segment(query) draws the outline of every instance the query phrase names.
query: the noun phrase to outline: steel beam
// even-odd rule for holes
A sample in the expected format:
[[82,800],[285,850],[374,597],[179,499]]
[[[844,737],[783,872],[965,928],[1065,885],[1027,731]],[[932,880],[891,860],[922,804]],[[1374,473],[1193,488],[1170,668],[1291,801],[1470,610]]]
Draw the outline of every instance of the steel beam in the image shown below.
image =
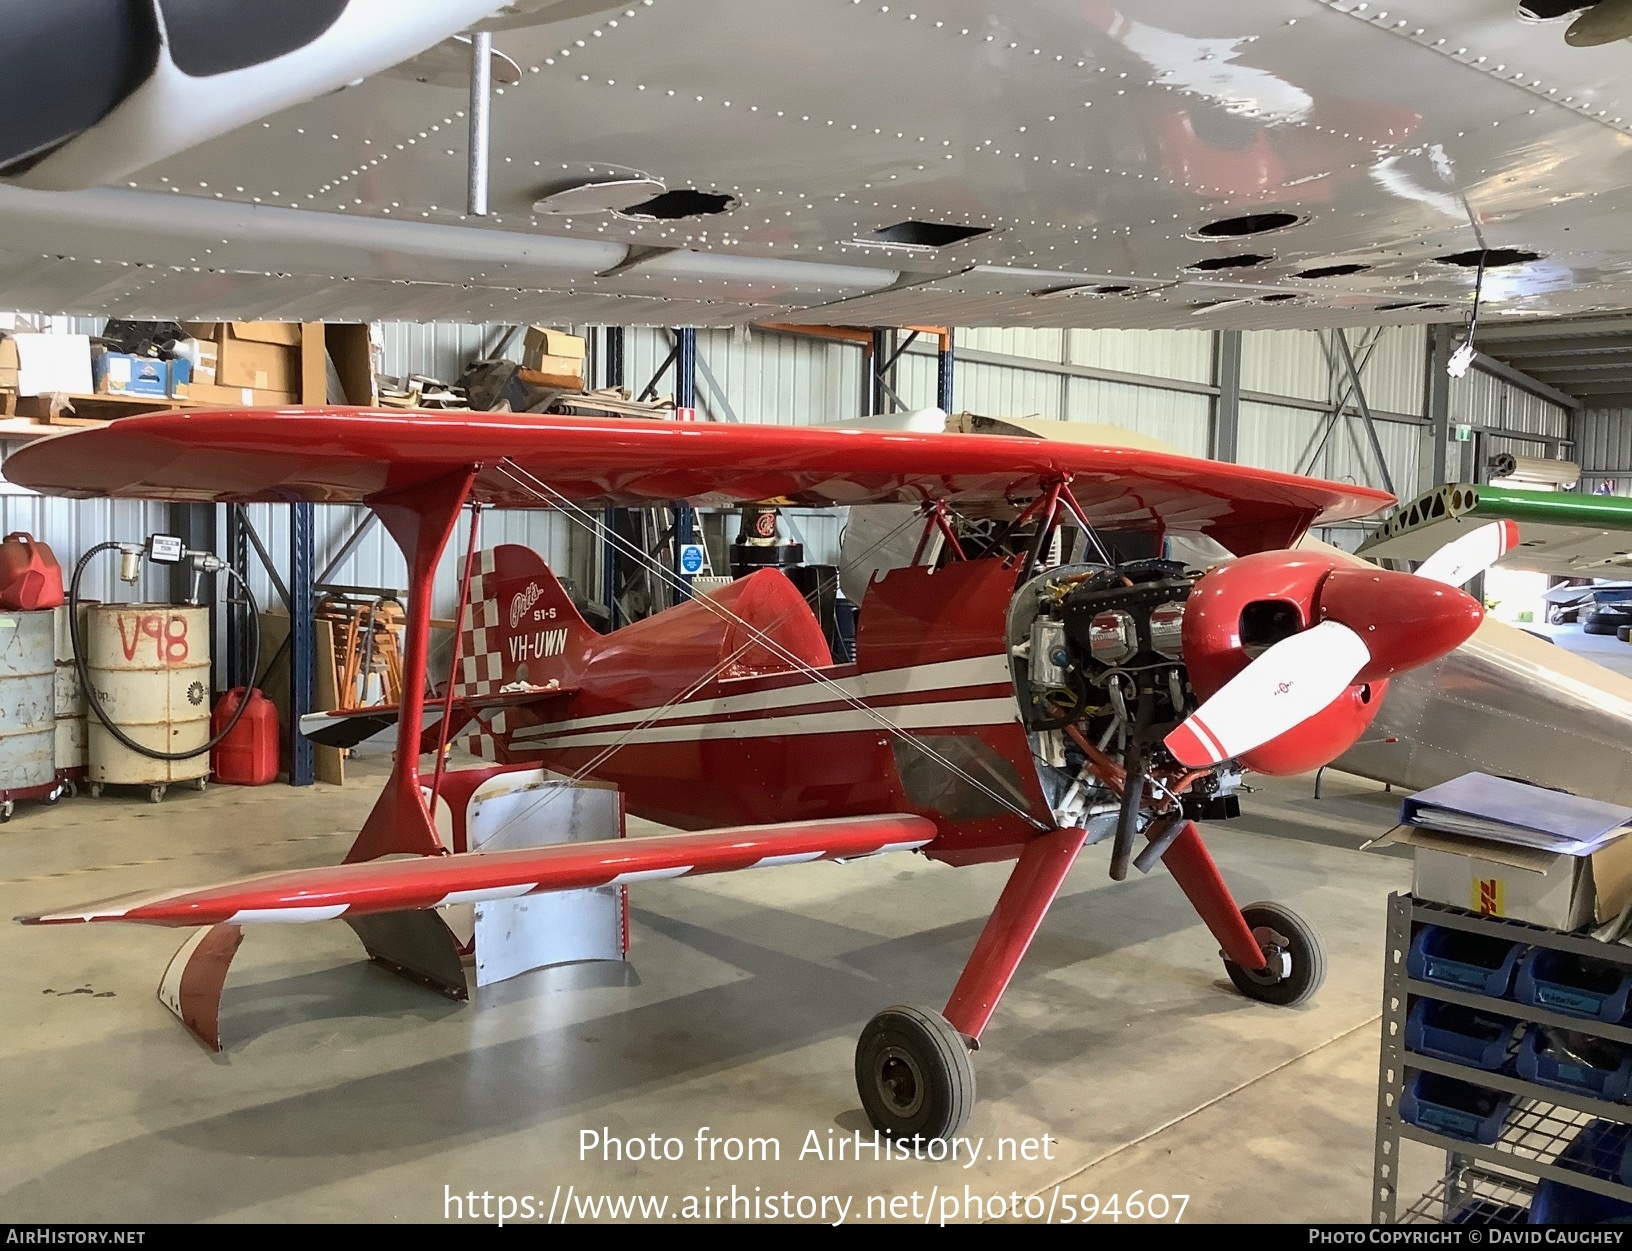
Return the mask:
[[314,710],[316,662],[315,583],[315,506],[308,503],[290,504],[289,610],[290,622],[288,721],[287,757],[289,783],[293,786],[307,786],[315,782],[315,752],[312,742],[299,732],[301,717]]
[[[674,355],[676,379],[676,408],[696,410],[696,330],[693,326],[674,329],[675,344]],[[683,585],[674,588],[676,602],[690,599],[692,580],[680,567],[682,546],[695,541],[695,513],[690,505],[682,501],[674,501],[673,569]]]
[[[255,686],[259,676],[253,668],[258,659],[248,654],[249,630],[247,620],[250,609],[235,581],[227,602],[225,679],[224,684],[227,688]],[[250,579],[248,529],[243,505],[229,504],[226,509],[226,560],[246,583]]]
[[[617,510],[608,507],[602,514],[603,535],[598,539],[601,545],[600,560],[602,601],[607,610],[610,627],[615,628],[620,624],[618,619],[616,571],[617,565],[616,547],[603,536],[616,533]],[[601,385],[612,388],[620,388],[624,385],[626,336],[625,328],[621,326],[604,327],[604,346]]]
[[956,359],[952,333],[949,331],[942,336],[941,344],[937,353],[937,406],[945,413],[952,414],[955,401],[955,369]]
[[1547,401],[1568,409],[1577,409],[1582,406],[1577,398],[1543,382],[1503,362],[1479,353],[1474,358],[1473,367]]
[[1332,331],[1336,347],[1348,373],[1354,399],[1370,445],[1378,466],[1384,488],[1391,494],[1396,494],[1391,473],[1376,428],[1374,419],[1366,400],[1360,367],[1356,365],[1345,331],[1340,328]]
[[1483,342],[1503,342],[1522,340],[1575,337],[1608,334],[1632,334],[1632,316],[1608,316],[1581,319],[1573,318],[1527,319],[1518,322],[1481,328],[1478,338]]
[[1450,435],[1449,402],[1451,380],[1447,369],[1454,346],[1454,326],[1441,323],[1430,326],[1425,385],[1425,414],[1428,419],[1432,441],[1432,480],[1428,487],[1436,487],[1451,480],[1449,463]]
[[[1613,382],[1626,383],[1630,373],[1624,360],[1613,360],[1600,365],[1552,365],[1532,376],[1545,387],[1569,388],[1573,392],[1579,383],[1602,382]],[[1570,395],[1570,400],[1575,401],[1575,395]]]
[[[217,553],[216,504],[172,503],[167,506],[168,528],[180,539],[187,550]],[[229,579],[223,576],[204,587],[208,597],[212,692],[223,689],[221,678],[225,668],[224,659],[216,645],[220,616],[217,605],[223,591],[236,591]],[[170,566],[169,598],[173,603],[185,603],[193,592],[193,571],[189,561]]]
[[1528,362],[1532,360],[1545,361],[1555,357],[1575,355],[1632,355],[1632,336],[1598,336],[1592,337],[1551,339],[1538,341],[1520,340],[1505,344],[1499,349],[1500,358],[1521,368],[1529,368]]
[[876,327],[871,330],[871,341],[868,358],[868,415],[880,414],[890,411],[887,407],[886,362],[890,357],[892,332],[889,328]]
[[1222,462],[1235,463],[1239,457],[1240,388],[1243,341],[1241,331],[1221,330],[1214,333],[1214,384],[1217,389],[1213,402],[1211,458]]

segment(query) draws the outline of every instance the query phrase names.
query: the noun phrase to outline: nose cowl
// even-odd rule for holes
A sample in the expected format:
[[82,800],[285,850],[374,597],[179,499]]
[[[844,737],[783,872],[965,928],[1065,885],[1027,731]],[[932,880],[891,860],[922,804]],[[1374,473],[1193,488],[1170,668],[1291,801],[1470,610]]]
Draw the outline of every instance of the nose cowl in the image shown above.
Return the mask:
[[1314,620],[1333,620],[1353,630],[1364,641],[1372,659],[1356,677],[1356,683],[1375,682],[1434,661],[1458,647],[1474,633],[1485,615],[1481,604],[1463,591],[1425,578],[1379,569],[1342,568],[1333,570],[1323,581],[1317,593]]

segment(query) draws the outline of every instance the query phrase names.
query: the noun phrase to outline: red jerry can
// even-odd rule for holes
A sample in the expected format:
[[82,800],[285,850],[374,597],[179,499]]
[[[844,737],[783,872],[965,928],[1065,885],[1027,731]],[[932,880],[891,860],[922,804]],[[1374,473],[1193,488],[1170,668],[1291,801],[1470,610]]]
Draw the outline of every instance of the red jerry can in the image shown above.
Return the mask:
[[54,608],[63,604],[65,599],[62,571],[50,548],[25,532],[15,532],[6,536],[0,547],[0,608],[13,611],[31,611]]
[[[227,784],[256,786],[273,782],[279,774],[280,750],[279,718],[275,707],[257,688],[247,691],[248,704],[232,731],[215,746],[211,755],[212,772],[217,781]],[[246,694],[245,687],[226,691],[217,701],[211,715],[211,736],[221,735]]]

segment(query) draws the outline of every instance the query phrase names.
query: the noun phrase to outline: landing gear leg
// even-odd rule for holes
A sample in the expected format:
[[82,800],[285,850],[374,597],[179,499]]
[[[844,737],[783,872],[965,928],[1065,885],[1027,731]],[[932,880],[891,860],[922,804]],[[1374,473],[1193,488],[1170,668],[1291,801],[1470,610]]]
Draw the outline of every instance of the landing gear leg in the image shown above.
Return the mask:
[[[1221,947],[1227,971],[1234,985],[1248,997],[1280,1006],[1294,1006],[1311,998],[1325,977],[1326,958],[1315,930],[1294,912],[1278,904],[1260,903],[1238,908],[1193,822],[1185,822],[1186,827],[1161,858]],[[1151,837],[1160,836],[1161,827],[1152,827]]]
[[890,1137],[948,1138],[960,1131],[973,1107],[976,1086],[969,1057],[1084,842],[1084,829],[1059,829],[1036,837],[1024,848],[942,1014],[909,1007],[888,1008],[870,1021],[859,1040],[856,1059],[858,1089],[872,1125]]

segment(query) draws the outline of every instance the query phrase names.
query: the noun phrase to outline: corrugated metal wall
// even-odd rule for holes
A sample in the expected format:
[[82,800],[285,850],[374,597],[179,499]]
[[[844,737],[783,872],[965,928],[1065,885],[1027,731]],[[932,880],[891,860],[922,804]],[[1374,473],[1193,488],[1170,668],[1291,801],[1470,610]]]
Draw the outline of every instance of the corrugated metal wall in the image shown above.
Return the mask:
[[[1214,379],[1215,334],[1204,329],[1165,331],[978,329],[954,333],[960,352],[1004,355],[1006,364],[960,358],[954,382],[957,407],[994,416],[1028,416],[1124,426],[1170,442],[1191,454],[1206,455],[1211,442],[1213,397],[1200,389]],[[1330,337],[1314,331],[1262,331],[1242,335],[1242,389],[1304,403],[1243,402],[1239,457],[1244,463],[1377,484],[1375,457],[1360,427],[1308,407],[1335,399]],[[853,343],[753,330],[700,330],[698,405],[711,419],[801,425],[859,416],[865,404],[864,351]],[[8,494],[2,497],[6,529],[28,529],[53,545],[65,562],[104,537],[135,540],[165,525],[159,505],[63,502]],[[422,373],[452,382],[472,359],[495,350],[509,329],[503,326],[390,324],[380,328],[386,374]],[[1452,418],[1497,430],[1568,437],[1566,412],[1489,375],[1472,373],[1452,386]],[[1364,369],[1368,401],[1376,414],[1419,414],[1423,406],[1426,334],[1420,326],[1384,330]],[[544,512],[487,516],[484,540],[528,542],[593,593],[592,540],[565,518]],[[356,585],[398,586],[404,579],[401,557],[382,531],[375,530],[334,573],[331,580]],[[1377,431],[1397,490],[1407,496],[1417,489],[1426,431],[1420,423],[1380,420]],[[900,358],[896,388],[908,408],[935,403],[936,363],[931,340],[922,339]],[[638,392],[670,352],[667,331],[641,328],[626,332],[626,382]],[[1632,422],[1588,417],[1576,424],[1590,439],[1613,429],[1624,442],[1595,456],[1583,447],[1581,461],[1606,469],[1620,465],[1632,477]],[[805,513],[794,518],[812,560],[835,560],[843,517]],[[317,565],[321,569],[352,529],[358,510],[319,509]],[[286,549],[286,512],[270,506],[252,510],[272,552]],[[439,613],[452,604],[458,557],[450,554],[438,582]],[[1140,384],[1069,374],[1073,366],[1149,379]],[[89,333],[98,328],[79,319],[53,318],[54,328]],[[1357,358],[1363,355],[1369,332],[1348,333]],[[111,564],[99,577],[98,595],[113,590]],[[672,394],[672,375],[657,380],[657,393]],[[521,344],[517,335],[504,354],[517,358]],[[270,598],[271,587],[263,576],[257,591]],[[1535,443],[1514,446],[1535,455]]]
[[1601,478],[1616,480],[1617,494],[1632,494],[1632,436],[1632,408],[1585,409],[1576,414],[1573,422],[1574,458],[1583,468],[1581,490],[1591,490]]
[[[1471,369],[1463,378],[1452,380],[1450,391],[1450,419],[1453,424],[1462,423],[1513,433],[1514,437],[1527,433],[1558,439],[1570,437],[1570,411],[1492,375]],[[1535,450],[1540,444],[1529,443],[1522,453],[1529,455],[1546,455]]]

